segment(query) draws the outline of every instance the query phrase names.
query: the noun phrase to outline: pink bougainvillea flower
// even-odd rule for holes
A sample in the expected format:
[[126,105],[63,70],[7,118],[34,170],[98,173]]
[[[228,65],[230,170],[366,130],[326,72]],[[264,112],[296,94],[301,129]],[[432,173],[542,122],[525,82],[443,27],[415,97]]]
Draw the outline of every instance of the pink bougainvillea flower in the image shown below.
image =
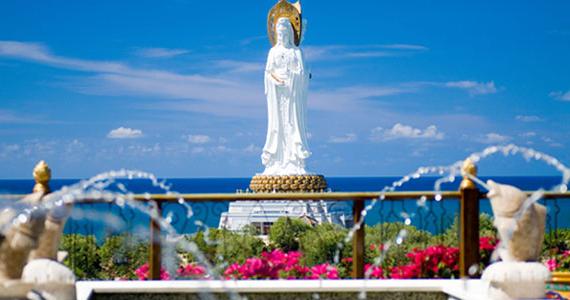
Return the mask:
[[431,246],[425,249],[414,249],[406,255],[410,261],[409,264],[402,266],[395,266],[391,268],[391,277],[397,279],[424,278],[443,278],[455,276],[458,270],[458,264],[459,252],[458,248],[452,247],[448,247],[441,245],[434,246]]
[[557,262],[555,258],[551,258],[547,260],[546,263],[545,263],[549,271],[555,271],[558,267],[558,266]]
[[383,271],[383,269],[379,266],[372,265],[370,264],[366,264],[365,267],[365,274],[369,275],[368,276],[368,278],[379,279],[380,279],[384,278]]
[[179,266],[181,267],[177,270],[177,274],[179,277],[198,278],[202,278],[206,277],[206,269],[203,267],[193,263],[192,263],[185,266]]
[[485,237],[481,237],[479,240],[479,249],[483,251],[494,251],[496,247],[498,242],[496,238],[487,236]]
[[316,265],[310,268],[310,272],[309,273],[306,277],[306,279],[339,279],[339,276],[337,268],[326,263],[324,264]]
[[[139,280],[148,280],[150,276],[149,275],[150,267],[149,269],[148,263],[146,263],[141,266],[135,270],[135,274]],[[162,267],[161,266],[160,275],[160,280],[169,280],[170,278],[170,274]]]

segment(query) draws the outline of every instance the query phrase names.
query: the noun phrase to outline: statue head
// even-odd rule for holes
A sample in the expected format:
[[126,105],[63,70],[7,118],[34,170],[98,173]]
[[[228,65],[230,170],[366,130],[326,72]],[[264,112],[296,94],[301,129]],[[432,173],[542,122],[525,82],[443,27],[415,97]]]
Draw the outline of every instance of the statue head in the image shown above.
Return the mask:
[[272,7],[268,15],[267,24],[268,35],[270,42],[274,47],[277,43],[278,36],[276,30],[281,18],[285,18],[289,20],[289,24],[292,28],[293,33],[291,34],[294,46],[299,46],[301,42],[301,38],[303,33],[303,28],[304,26],[301,11],[302,13],[300,0],[295,3],[291,3],[287,0],[279,0],[277,4]]
[[288,18],[279,18],[275,26],[276,26],[275,31],[276,36],[277,44],[288,48],[294,46],[294,35],[292,26]]

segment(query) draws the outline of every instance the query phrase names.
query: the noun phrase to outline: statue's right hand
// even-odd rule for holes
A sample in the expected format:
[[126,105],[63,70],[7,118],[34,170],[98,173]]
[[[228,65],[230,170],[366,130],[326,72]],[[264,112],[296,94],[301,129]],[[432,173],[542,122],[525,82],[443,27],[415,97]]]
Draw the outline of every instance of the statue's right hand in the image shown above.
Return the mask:
[[285,85],[285,81],[282,79],[281,79],[273,73],[271,73],[271,78],[272,76],[273,82],[277,85],[281,86]]

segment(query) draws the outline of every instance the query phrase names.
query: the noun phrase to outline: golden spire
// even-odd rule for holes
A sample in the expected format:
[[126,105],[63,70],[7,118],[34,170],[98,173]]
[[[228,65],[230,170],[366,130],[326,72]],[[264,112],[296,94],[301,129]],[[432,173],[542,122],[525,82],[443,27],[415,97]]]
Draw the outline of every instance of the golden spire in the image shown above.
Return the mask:
[[291,3],[287,0],[279,0],[279,2],[269,11],[267,24],[268,36],[270,41],[272,45],[276,45],[275,27],[279,18],[288,18],[293,28],[294,36],[294,42],[296,46],[300,45],[302,30],[302,17],[301,12],[302,12],[300,0],[295,3]]
[[48,184],[51,177],[51,170],[46,162],[42,160],[35,167],[33,171],[33,176],[36,183],[33,189],[34,193],[38,192],[42,192],[46,194],[50,192],[50,189]]
[[477,167],[472,160],[468,158],[463,163],[461,170],[462,176],[463,174],[463,179],[460,186],[460,189],[472,189],[476,187],[475,183],[470,179],[468,175],[475,176],[477,176]]

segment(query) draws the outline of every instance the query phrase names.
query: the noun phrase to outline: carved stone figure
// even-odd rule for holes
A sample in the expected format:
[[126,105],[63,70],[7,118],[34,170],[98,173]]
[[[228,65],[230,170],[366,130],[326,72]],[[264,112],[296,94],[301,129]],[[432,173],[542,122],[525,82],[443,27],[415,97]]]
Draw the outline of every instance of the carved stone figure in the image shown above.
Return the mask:
[[29,260],[44,258],[47,259],[58,260],[58,251],[61,238],[63,234],[63,231],[71,206],[64,205],[55,208],[49,212],[45,221],[43,233],[40,235],[37,248],[30,253]]
[[527,208],[523,206],[527,198],[527,194],[512,186],[499,184],[489,180],[487,183],[491,189],[487,196],[490,198],[494,216],[494,224],[498,231],[501,241],[508,241],[505,246],[499,248],[499,255],[503,261],[522,261],[520,262],[536,261],[540,254],[544,237],[546,214],[546,208],[538,203],[534,203]]
[[[51,177],[51,172],[47,164],[42,161],[35,167],[33,175],[36,183],[33,189],[34,193],[27,196],[11,208],[0,211],[0,295],[19,299],[30,293],[35,293],[42,299],[74,299],[75,292],[74,287],[75,278],[71,270],[57,262],[57,251],[65,222],[70,212],[71,206],[64,205],[55,207],[48,212],[42,209],[38,209],[29,214],[17,215],[20,208],[28,209],[39,206],[43,201],[50,201],[46,195],[50,192],[48,184]],[[18,223],[13,223],[14,217],[18,217]]]
[[486,268],[482,275],[482,279],[490,283],[488,295],[490,299],[533,299],[544,298],[546,281],[550,275],[546,267],[540,263],[536,262],[540,254],[544,237],[546,210],[544,206],[537,203],[529,202],[525,193],[513,186],[498,184],[490,180],[486,183],[491,188],[487,195],[490,200],[494,216],[494,224],[498,231],[501,242],[497,251],[502,261],[493,264]]
[[[25,265],[28,261],[28,257],[31,251],[37,247],[38,243],[38,239],[43,230],[45,217],[42,212],[34,213],[27,219],[17,225],[12,225],[6,226],[6,222],[11,222],[15,215],[15,211],[10,209],[2,211],[0,219],[3,219],[2,227],[6,228],[6,232],[0,232],[3,237],[0,246],[0,282],[7,280],[15,280],[21,278],[22,270]],[[23,199],[22,202],[28,205],[38,204],[43,196],[43,192],[36,192]]]
[[262,175],[299,175],[306,174],[305,161],[311,154],[308,147],[306,128],[306,106],[309,75],[306,69],[302,51],[295,43],[295,34],[289,18],[282,17],[277,20],[275,25],[276,43],[269,52],[265,73],[265,92],[267,97],[268,113],[268,127],[265,145],[261,156],[265,169]]

